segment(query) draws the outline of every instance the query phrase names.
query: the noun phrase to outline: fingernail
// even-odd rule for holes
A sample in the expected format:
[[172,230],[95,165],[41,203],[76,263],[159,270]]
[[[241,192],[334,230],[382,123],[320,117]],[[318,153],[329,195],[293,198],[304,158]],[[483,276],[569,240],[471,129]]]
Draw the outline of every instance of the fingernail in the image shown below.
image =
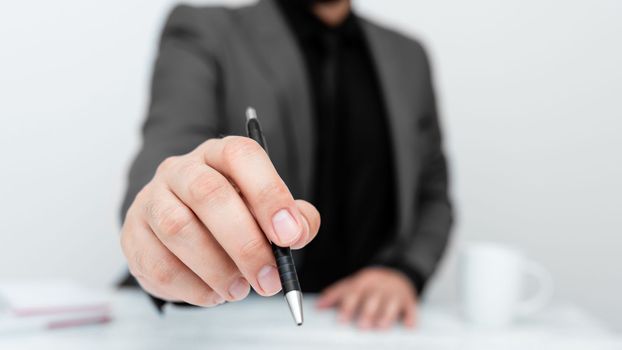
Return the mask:
[[233,299],[234,300],[240,300],[244,298],[248,295],[250,288],[249,284],[248,283],[245,278],[239,277],[241,278],[236,279],[230,286],[228,290],[229,293]]
[[287,209],[281,209],[273,216],[272,220],[274,229],[278,237],[282,244],[293,243],[299,236],[301,232],[299,225]]
[[258,281],[260,286],[265,293],[265,294],[270,295],[276,294],[277,292],[281,290],[281,285],[277,269],[273,266],[267,265],[260,269],[258,276]]
[[219,304],[221,304],[225,302],[225,299],[221,296],[218,294],[216,294],[214,298],[214,303],[218,305]]

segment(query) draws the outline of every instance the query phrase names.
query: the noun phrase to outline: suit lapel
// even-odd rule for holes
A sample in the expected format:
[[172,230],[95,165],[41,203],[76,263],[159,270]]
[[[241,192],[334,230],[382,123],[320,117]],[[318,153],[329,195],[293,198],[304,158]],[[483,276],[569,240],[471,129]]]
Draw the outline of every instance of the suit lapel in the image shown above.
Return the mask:
[[248,33],[252,40],[248,41],[254,46],[253,51],[266,79],[277,94],[279,121],[283,127],[288,148],[288,168],[298,181],[291,188],[295,196],[306,199],[310,198],[314,163],[314,125],[312,119],[312,108],[307,76],[303,59],[294,38],[289,29],[276,4],[270,0],[261,0],[257,5],[249,8],[247,17]]
[[[274,88],[277,94],[279,121],[283,126],[288,147],[288,167],[298,180],[291,190],[300,189],[293,194],[300,198],[310,198],[312,189],[312,179],[315,163],[314,124],[312,118],[312,107],[307,75],[303,59],[293,36],[275,3],[271,0],[260,0],[257,5],[248,8],[247,25],[251,44],[267,79]],[[412,209],[412,197],[417,172],[415,157],[417,145],[411,125],[415,117],[409,114],[412,110],[399,57],[399,52],[381,29],[362,18],[361,23],[370,46],[371,53],[375,63],[387,110],[394,154],[394,163],[398,193],[397,198],[401,225],[409,216]]]
[[387,111],[388,118],[394,155],[394,165],[397,188],[397,197],[399,212],[399,232],[403,228],[407,218],[412,217],[412,207],[415,179],[417,172],[415,168],[416,164],[415,159],[417,152],[415,139],[411,122],[414,118],[410,104],[409,89],[405,83],[404,66],[400,65],[399,52],[383,31],[373,24],[361,18],[362,26],[367,38],[377,71]]

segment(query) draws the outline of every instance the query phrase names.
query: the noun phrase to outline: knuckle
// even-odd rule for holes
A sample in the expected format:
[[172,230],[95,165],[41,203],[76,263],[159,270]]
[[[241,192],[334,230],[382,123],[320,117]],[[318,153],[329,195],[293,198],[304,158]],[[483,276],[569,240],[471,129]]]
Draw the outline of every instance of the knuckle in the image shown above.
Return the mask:
[[145,276],[144,259],[144,253],[138,251],[133,254],[132,260],[128,260],[128,267],[131,274],[137,278],[144,278]]
[[188,192],[193,201],[198,202],[209,201],[220,202],[226,198],[229,192],[230,183],[222,176],[215,174],[204,173],[204,174],[198,176],[190,182]]
[[161,286],[170,285],[174,280],[177,274],[178,270],[173,262],[171,258],[162,258],[154,261],[148,269],[149,273],[147,274],[151,280],[153,280],[156,284]]
[[136,207],[140,207],[141,204],[149,200],[152,186],[152,182],[149,182],[137,193],[128,211],[127,215],[129,215],[134,211]]
[[241,246],[239,250],[239,255],[240,259],[245,260],[250,260],[255,259],[259,256],[258,251],[265,247],[266,241],[259,237],[250,239]]
[[284,184],[277,182],[272,181],[260,188],[257,195],[257,199],[259,203],[267,203],[274,202],[276,198],[276,200],[281,200],[288,199],[290,195],[289,191]]
[[199,155],[200,154],[204,152],[208,149],[212,148],[216,144],[220,142],[222,142],[223,139],[219,138],[210,138],[205,141],[195,149],[198,151]]
[[158,217],[159,215],[159,211],[157,201],[151,198],[145,198],[144,201],[143,208],[144,214],[146,219],[152,220]]
[[169,156],[162,161],[158,167],[157,172],[161,172],[166,171],[171,169],[176,165],[179,160],[180,156]]
[[187,161],[183,162],[180,162],[175,170],[175,173],[183,178],[187,178],[192,177],[192,174],[196,173],[198,168],[200,167],[200,163],[199,163],[195,161]]
[[171,206],[161,211],[158,218],[158,224],[159,229],[164,235],[169,236],[176,236],[184,232],[186,228],[192,224],[194,219],[187,209],[180,206]]
[[263,152],[259,144],[253,140],[249,138],[236,136],[229,136],[223,139],[224,143],[225,142],[222,150],[223,156],[224,161],[230,164],[256,155],[260,152]]

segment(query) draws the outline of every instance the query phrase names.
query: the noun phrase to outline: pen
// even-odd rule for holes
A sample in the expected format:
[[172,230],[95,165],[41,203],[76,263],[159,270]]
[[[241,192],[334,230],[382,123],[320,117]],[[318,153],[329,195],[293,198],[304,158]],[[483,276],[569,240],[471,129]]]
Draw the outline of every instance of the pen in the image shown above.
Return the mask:
[[[274,256],[276,261],[284,296],[288,305],[295,322],[299,327],[303,322],[302,294],[292,255],[289,247],[280,247],[270,242]],[[255,141],[268,153],[267,144],[259,123],[255,109],[249,107],[246,111],[246,124],[247,136]]]

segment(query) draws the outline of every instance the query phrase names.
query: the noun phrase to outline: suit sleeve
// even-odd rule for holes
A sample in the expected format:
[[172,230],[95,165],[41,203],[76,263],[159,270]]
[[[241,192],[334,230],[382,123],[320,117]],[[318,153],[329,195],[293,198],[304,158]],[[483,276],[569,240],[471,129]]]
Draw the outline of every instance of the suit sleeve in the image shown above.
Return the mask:
[[217,98],[218,90],[218,71],[214,58],[204,43],[210,39],[200,35],[206,32],[200,28],[194,9],[186,6],[179,6],[173,10],[166,23],[161,38],[158,53],[153,72],[148,113],[142,128],[142,145],[130,168],[128,186],[121,210],[122,219],[139,191],[151,180],[158,165],[167,157],[187,153],[209,138],[218,136],[219,124],[218,112],[220,108]]
[[423,91],[424,111],[418,122],[419,134],[415,137],[421,137],[424,142],[421,167],[413,200],[415,201],[414,224],[410,231],[400,236],[385,252],[391,252],[378,260],[380,264],[398,269],[410,278],[418,292],[422,293],[423,289],[435,270],[445,250],[448,241],[453,220],[453,213],[448,191],[448,170],[446,158],[442,146],[442,137],[429,63],[422,50],[424,61],[424,86]]
[[[130,168],[127,188],[121,209],[121,221],[123,221],[128,209],[139,191],[151,180],[159,164],[169,156],[184,154],[194,149],[205,140],[219,135],[218,71],[214,58],[206,44],[211,39],[205,37],[206,31],[201,28],[202,23],[197,18],[195,9],[185,6],[179,6],[172,11],[164,27],[153,72],[148,112],[142,128],[142,145]],[[138,285],[132,276],[128,275],[122,285]],[[156,305],[160,309],[164,301],[153,298]]]

